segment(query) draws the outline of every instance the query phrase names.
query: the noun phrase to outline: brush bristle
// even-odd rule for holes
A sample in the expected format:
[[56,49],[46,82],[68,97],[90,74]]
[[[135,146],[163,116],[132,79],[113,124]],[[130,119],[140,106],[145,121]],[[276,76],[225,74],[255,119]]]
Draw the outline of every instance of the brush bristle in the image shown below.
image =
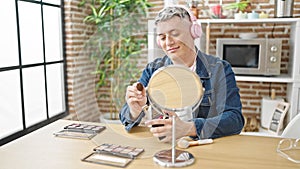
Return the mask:
[[185,149],[189,147],[189,142],[188,141],[184,139],[180,139],[177,144],[179,148],[184,148]]

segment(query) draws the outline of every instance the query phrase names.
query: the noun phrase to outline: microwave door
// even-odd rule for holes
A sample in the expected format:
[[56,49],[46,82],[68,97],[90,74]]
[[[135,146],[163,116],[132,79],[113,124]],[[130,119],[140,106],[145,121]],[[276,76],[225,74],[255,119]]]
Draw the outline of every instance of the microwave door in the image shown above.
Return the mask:
[[274,39],[270,40],[266,39],[248,39],[226,38],[217,38],[217,53],[221,59],[226,60],[230,63],[235,74],[244,75],[260,75],[267,76],[280,75],[281,52],[282,44],[281,40]]
[[260,69],[259,65],[259,61],[260,45],[254,44],[245,44],[241,45],[235,44],[225,44],[223,50],[223,59],[228,61],[232,66],[235,73],[238,74],[249,74],[253,73],[254,74],[259,73],[259,69]]

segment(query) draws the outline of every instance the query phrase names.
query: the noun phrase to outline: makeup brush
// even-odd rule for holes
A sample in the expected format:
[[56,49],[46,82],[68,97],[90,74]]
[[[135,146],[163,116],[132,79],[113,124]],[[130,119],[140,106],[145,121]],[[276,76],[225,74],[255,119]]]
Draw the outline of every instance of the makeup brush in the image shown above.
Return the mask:
[[177,146],[180,148],[184,148],[185,149],[191,146],[195,146],[200,145],[213,143],[213,140],[211,139],[205,139],[194,141],[188,141],[184,139],[181,139],[177,142]]
[[138,82],[136,87],[138,91],[142,91],[144,87],[140,82]]

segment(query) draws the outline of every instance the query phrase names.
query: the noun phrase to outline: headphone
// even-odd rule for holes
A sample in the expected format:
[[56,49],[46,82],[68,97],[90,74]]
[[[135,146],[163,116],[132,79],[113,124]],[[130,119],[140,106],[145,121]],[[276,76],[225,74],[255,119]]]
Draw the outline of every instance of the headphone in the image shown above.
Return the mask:
[[[192,21],[192,25],[190,31],[191,35],[193,39],[200,38],[202,33],[202,29],[200,24],[198,22],[197,24],[197,19],[193,14],[187,7],[180,5],[173,5],[173,7],[178,7],[183,9],[187,12],[188,12],[189,17],[190,15],[190,20]],[[160,48],[161,46],[158,36],[157,38],[157,43]]]

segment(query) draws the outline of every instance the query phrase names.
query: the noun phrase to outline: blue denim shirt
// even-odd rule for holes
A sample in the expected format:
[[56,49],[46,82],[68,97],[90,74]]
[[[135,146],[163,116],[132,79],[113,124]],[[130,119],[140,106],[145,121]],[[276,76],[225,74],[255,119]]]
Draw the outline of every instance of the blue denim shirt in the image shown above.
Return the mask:
[[[197,133],[197,137],[194,139],[212,138],[216,138],[240,133],[244,125],[244,119],[241,112],[242,106],[240,99],[239,90],[236,84],[235,76],[229,63],[216,57],[202,53],[201,51],[198,51],[196,62],[196,72],[199,76],[205,91],[201,102],[198,109],[193,112],[193,121],[196,127]],[[139,81],[145,86],[147,86],[152,74],[161,67],[173,64],[167,55],[162,58],[158,58],[146,66]],[[127,104],[125,104],[119,114],[121,122],[125,125],[125,128],[128,132],[133,127],[139,124],[144,115],[143,111],[140,115],[134,122],[131,118],[129,108]]]

